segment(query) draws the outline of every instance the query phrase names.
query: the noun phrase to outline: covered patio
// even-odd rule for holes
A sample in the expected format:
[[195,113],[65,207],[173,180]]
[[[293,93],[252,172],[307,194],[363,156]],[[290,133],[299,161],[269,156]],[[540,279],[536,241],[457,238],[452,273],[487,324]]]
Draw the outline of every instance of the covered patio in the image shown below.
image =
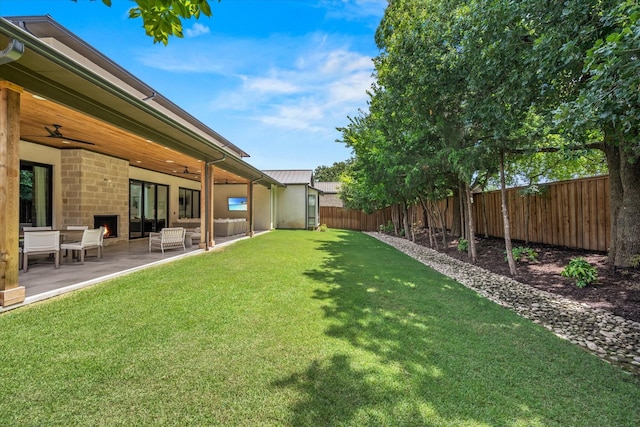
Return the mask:
[[[59,270],[54,268],[54,261],[42,256],[34,259],[27,272],[20,270],[19,275],[19,281],[25,288],[25,299],[22,303],[5,307],[0,307],[0,313],[80,289],[143,269],[148,268],[185,257],[201,254],[206,252],[197,246],[188,247],[183,251],[182,249],[168,250],[163,253],[158,250],[148,251],[148,239],[137,239],[126,243],[104,247],[103,258],[97,258],[94,251],[90,251],[83,265],[70,259],[70,255],[61,259]],[[243,235],[216,238],[216,249],[249,237]],[[255,234],[265,233],[260,231]]]

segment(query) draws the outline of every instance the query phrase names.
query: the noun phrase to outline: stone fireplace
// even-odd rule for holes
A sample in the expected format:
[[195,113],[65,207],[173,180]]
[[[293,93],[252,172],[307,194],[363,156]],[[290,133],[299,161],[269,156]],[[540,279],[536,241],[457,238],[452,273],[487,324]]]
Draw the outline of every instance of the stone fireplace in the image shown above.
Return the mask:
[[109,227],[109,235],[105,237],[104,245],[111,245],[128,241],[129,231],[129,223],[127,219],[129,214],[129,166],[128,161],[107,156],[81,149],[61,150],[61,177],[62,193],[61,216],[60,226],[64,228],[69,225],[86,225],[90,228],[104,226]]

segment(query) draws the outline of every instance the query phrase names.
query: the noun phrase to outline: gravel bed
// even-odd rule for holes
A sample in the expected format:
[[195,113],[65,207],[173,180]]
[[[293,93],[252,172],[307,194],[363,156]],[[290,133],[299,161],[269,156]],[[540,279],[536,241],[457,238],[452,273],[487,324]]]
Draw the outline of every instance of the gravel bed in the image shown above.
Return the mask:
[[580,346],[607,361],[635,375],[640,376],[640,323],[623,318],[601,309],[595,309],[583,304],[558,295],[536,289],[510,278],[499,275],[453,258],[405,239],[375,232],[368,232],[367,234],[397,249],[439,272],[453,279],[490,300],[548,329],[561,338]]

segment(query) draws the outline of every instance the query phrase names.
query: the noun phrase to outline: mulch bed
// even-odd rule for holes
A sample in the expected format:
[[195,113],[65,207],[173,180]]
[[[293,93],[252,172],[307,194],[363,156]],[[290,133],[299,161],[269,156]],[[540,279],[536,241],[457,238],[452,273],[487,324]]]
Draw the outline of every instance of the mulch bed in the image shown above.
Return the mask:
[[[640,323],[640,270],[636,269],[614,271],[606,263],[606,254],[564,247],[559,247],[535,243],[525,244],[520,241],[512,241],[513,247],[525,246],[534,249],[538,254],[537,262],[523,261],[517,263],[517,275],[515,279],[524,284],[553,293],[562,295],[570,299],[609,311],[616,315]],[[478,260],[476,265],[487,270],[504,276],[511,277],[505,257],[504,240],[495,238],[476,238]],[[598,269],[598,282],[579,289],[574,280],[562,277],[560,273],[573,257],[582,257]],[[458,252],[457,247],[457,240],[451,240],[446,248],[441,247],[441,240],[439,251],[462,261],[470,262],[466,252]],[[416,243],[429,248],[429,239],[426,230],[416,230]]]

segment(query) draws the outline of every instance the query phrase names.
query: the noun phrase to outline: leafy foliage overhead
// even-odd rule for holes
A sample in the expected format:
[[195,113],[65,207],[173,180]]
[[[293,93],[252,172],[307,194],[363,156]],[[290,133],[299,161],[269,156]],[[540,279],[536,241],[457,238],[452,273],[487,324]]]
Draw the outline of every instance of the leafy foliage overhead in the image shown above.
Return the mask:
[[[202,15],[209,17],[213,14],[208,0],[133,0],[137,5],[129,10],[129,18],[141,18],[143,22],[143,26],[147,35],[153,38],[154,43],[160,42],[167,46],[169,37],[173,36],[183,38],[183,20],[188,20],[192,18],[198,19]],[[110,7],[112,4],[112,0],[101,0],[104,4]]]

